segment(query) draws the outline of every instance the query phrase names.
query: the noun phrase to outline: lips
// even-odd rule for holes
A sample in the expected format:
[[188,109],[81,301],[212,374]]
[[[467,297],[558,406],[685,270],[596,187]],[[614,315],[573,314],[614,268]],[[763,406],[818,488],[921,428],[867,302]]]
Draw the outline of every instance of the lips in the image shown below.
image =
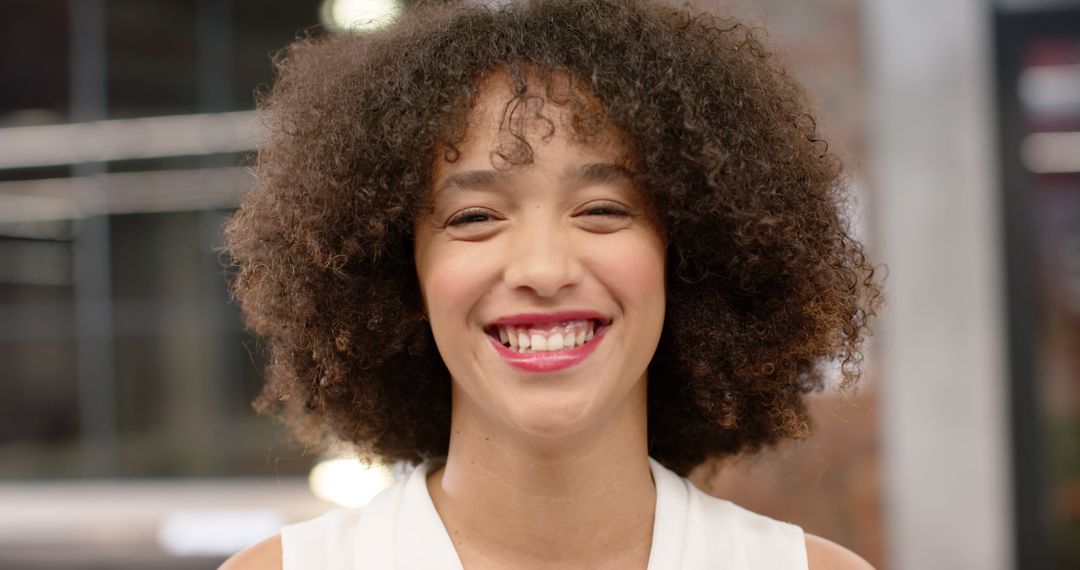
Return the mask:
[[[580,363],[595,351],[612,320],[594,311],[561,311],[550,313],[524,313],[503,317],[489,324],[485,330],[493,347],[503,360],[513,367],[530,372],[549,372],[564,369]],[[580,332],[577,343],[572,341],[574,330]],[[555,345],[549,345],[544,339],[558,339]],[[566,331],[572,331],[568,337]]]
[[571,367],[583,361],[595,351],[604,337],[608,327],[606,326],[598,330],[598,331],[592,340],[579,347],[554,351],[536,352],[515,352],[502,344],[499,340],[488,335],[489,340],[496,351],[507,364],[524,371],[531,372],[551,372]]
[[611,319],[595,311],[583,310],[568,310],[548,313],[521,313],[502,317],[488,324],[485,328],[502,325],[519,326],[544,326],[579,320],[598,320],[602,326],[610,324]]

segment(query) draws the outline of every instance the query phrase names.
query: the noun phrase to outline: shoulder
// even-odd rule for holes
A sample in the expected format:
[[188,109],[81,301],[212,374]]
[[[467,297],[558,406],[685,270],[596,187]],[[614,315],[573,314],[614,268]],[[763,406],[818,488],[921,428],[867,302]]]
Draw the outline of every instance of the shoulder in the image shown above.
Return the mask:
[[218,570],[279,570],[283,568],[281,538],[279,534],[252,546],[234,555],[223,563]]
[[809,570],[874,570],[870,564],[849,550],[835,543],[807,532],[805,536],[808,564]]

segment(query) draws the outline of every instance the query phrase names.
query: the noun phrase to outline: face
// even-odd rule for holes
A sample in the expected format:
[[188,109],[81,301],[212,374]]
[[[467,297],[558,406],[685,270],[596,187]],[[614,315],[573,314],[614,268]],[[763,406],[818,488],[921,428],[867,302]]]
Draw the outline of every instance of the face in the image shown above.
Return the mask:
[[625,167],[625,153],[613,129],[593,143],[571,141],[568,118],[554,103],[542,107],[557,129],[548,139],[546,124],[525,125],[525,134],[534,152],[532,164],[495,169],[490,154],[510,137],[500,122],[501,111],[512,95],[499,79],[482,85],[457,161],[437,157],[432,176],[432,211],[416,223],[415,260],[422,294],[437,347],[452,376],[455,423],[465,414],[489,427],[545,438],[568,437],[630,408],[644,420],[646,370],[659,341],[665,310],[665,244]]

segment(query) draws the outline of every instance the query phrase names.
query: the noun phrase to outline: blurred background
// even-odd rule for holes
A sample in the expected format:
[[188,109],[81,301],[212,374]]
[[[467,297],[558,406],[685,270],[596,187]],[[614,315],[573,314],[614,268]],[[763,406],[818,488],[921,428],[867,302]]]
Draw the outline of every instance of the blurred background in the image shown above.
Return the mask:
[[[300,35],[377,25],[410,8],[406,0],[1,0],[0,5],[0,481],[0,568],[214,568],[232,552],[335,506],[361,504],[401,471],[363,468],[346,456],[315,454],[289,443],[280,427],[249,408],[261,382],[262,346],[244,332],[227,295],[220,256],[221,225],[251,181],[244,168],[259,136],[252,119],[253,94],[273,80],[270,55]],[[768,39],[808,89],[827,139],[845,160],[857,198],[853,218],[875,261],[888,265],[887,307],[870,344],[865,376],[856,394],[826,393],[813,399],[816,435],[757,457],[704,465],[691,476],[702,488],[846,545],[880,568],[1080,569],[1080,0],[699,0],[696,7],[735,15],[768,28]]]

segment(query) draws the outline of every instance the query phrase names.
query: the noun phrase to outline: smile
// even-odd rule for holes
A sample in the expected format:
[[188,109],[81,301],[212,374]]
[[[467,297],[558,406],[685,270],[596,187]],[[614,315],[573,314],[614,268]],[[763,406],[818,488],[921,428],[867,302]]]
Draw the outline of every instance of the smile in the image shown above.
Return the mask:
[[486,327],[485,331],[493,346],[502,359],[512,366],[529,372],[547,372],[564,369],[579,363],[589,356],[596,349],[611,321],[590,312],[563,312],[544,315],[538,314],[518,315],[502,319]]

